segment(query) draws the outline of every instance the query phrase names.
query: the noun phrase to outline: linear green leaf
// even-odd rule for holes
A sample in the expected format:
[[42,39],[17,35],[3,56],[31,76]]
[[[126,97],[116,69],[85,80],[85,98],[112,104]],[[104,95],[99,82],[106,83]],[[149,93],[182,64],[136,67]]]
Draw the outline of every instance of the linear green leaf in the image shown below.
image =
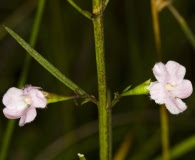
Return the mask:
[[10,28],[6,27],[5,28],[8,32],[23,48],[39,63],[55,77],[69,88],[78,94],[82,96],[87,95],[87,93],[80,88],[73,82],[64,75],[55,67],[47,60],[42,56],[35,50],[26,42],[18,35],[13,31]]
[[[176,159],[191,151],[195,149],[195,135],[191,135],[193,136],[189,137],[175,145],[171,150],[170,155],[171,153],[171,159]],[[162,160],[162,157],[160,156],[156,158],[154,159],[156,160]]]

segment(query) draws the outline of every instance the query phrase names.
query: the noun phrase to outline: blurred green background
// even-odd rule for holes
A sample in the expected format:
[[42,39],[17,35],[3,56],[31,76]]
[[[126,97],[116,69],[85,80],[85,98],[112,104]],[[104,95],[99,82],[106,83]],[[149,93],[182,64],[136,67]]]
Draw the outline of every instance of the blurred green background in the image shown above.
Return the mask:
[[[21,160],[47,160],[54,159],[77,160],[77,153],[83,153],[88,160],[99,160],[97,114],[97,108],[93,103],[88,103],[82,106],[76,106],[74,101],[66,101],[53,104],[49,104],[45,110],[38,110],[38,115],[33,122],[22,127],[16,126],[12,137],[7,159],[12,160],[20,159]],[[140,1],[132,0],[110,0],[104,14],[105,40],[107,83],[113,99],[114,92],[120,92],[129,85],[135,86],[150,78],[154,81],[155,79],[152,73],[152,68],[157,61],[155,50],[151,11],[150,0],[144,0]],[[65,0],[48,0],[46,2],[43,16],[35,49],[74,82],[89,93],[97,97],[97,81],[92,22],[84,17],[79,13]],[[125,140],[130,145],[128,149],[128,154],[125,159],[130,160],[150,160],[161,154],[161,144],[160,123],[159,106],[150,100],[149,96],[134,96],[123,98],[113,109],[113,156],[117,152],[121,144]],[[1,98],[11,86],[16,86],[22,69],[26,52],[11,36],[7,34],[2,25],[8,26],[28,42],[31,33],[36,11],[38,1],[34,0],[0,0],[0,92]],[[162,42],[163,62],[165,63],[169,60],[174,60],[185,66],[187,70],[185,79],[190,79],[194,85],[195,79],[195,72],[194,67],[195,51],[176,20],[166,7],[159,15]],[[180,142],[195,134],[194,116],[195,112],[195,100],[194,95],[185,100],[189,108],[184,113],[177,115],[173,115],[169,114],[170,144],[171,148]],[[41,87],[46,91],[64,95],[69,95],[74,94],[70,90],[50,74],[40,65],[34,60],[32,60],[27,80],[27,84]],[[195,0],[175,0],[173,4],[185,19],[194,34],[195,32]],[[1,145],[8,122],[1,111],[0,118],[0,143]],[[176,159],[179,160],[187,159],[191,160],[195,159],[195,146],[193,149]],[[76,3],[84,9],[91,11],[91,1],[87,0],[83,1],[75,0]],[[1,104],[2,109],[5,107]]]

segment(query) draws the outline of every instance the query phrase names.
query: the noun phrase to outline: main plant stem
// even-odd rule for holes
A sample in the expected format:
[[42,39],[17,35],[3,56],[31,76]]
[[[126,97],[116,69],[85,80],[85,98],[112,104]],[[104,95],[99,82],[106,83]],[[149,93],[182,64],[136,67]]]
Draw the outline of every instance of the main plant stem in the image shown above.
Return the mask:
[[[168,120],[167,111],[164,105],[161,105],[160,111],[161,121],[161,128],[162,132],[161,134],[162,144],[163,160],[170,160],[169,147],[169,135],[168,124]],[[158,15],[159,13],[155,4],[155,0],[151,0],[151,6],[152,12],[153,24],[154,34],[155,42],[157,57],[157,58],[159,62],[162,58],[161,42],[160,33],[159,20]]]
[[98,89],[99,101],[98,105],[99,121],[99,133],[100,153],[100,160],[111,160],[111,131],[110,126],[111,118],[110,109],[106,106],[108,105],[107,98],[106,76],[105,61],[104,40],[104,36],[103,17],[104,1],[102,0],[93,0],[93,12],[94,16],[93,20],[94,32],[95,45],[96,57],[97,68],[98,82]]

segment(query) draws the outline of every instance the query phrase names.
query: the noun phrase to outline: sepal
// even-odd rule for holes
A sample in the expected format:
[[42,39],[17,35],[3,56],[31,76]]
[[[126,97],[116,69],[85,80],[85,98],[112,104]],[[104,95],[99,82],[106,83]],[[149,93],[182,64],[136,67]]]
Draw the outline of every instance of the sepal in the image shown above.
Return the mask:
[[64,101],[72,99],[75,99],[77,97],[73,96],[65,96],[59,95],[52,93],[44,91],[41,91],[45,97],[47,101],[47,104],[52,103],[59,102],[60,101]]
[[125,96],[136,95],[148,94],[149,92],[148,88],[150,84],[151,80],[150,79],[148,80],[132,89],[131,90],[129,85],[122,93],[121,96]]

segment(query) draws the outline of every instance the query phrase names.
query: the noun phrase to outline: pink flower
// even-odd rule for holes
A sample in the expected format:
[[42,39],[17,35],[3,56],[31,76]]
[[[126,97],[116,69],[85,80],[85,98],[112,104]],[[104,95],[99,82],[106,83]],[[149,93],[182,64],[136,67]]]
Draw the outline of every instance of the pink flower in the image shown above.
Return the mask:
[[154,65],[153,72],[157,80],[156,82],[151,82],[151,83],[148,89],[149,89],[151,97],[151,99],[155,100],[156,103],[161,104],[165,104],[167,109],[173,114],[177,114],[184,111],[187,107],[185,103],[181,100],[188,97],[192,94],[193,90],[192,85],[190,81],[185,79],[184,78],[186,71],[185,67],[176,62],[172,61],[168,61],[164,66],[164,64],[160,62]]
[[5,94],[3,98],[3,103],[6,107],[3,110],[4,115],[8,118],[12,119],[16,119],[20,118],[19,125],[19,126],[23,126],[26,123],[28,123],[34,120],[37,114],[36,112],[36,108],[45,108],[46,106],[46,99],[42,92],[39,90],[41,89],[40,87],[28,86],[23,89],[19,89],[14,87],[10,88]]

